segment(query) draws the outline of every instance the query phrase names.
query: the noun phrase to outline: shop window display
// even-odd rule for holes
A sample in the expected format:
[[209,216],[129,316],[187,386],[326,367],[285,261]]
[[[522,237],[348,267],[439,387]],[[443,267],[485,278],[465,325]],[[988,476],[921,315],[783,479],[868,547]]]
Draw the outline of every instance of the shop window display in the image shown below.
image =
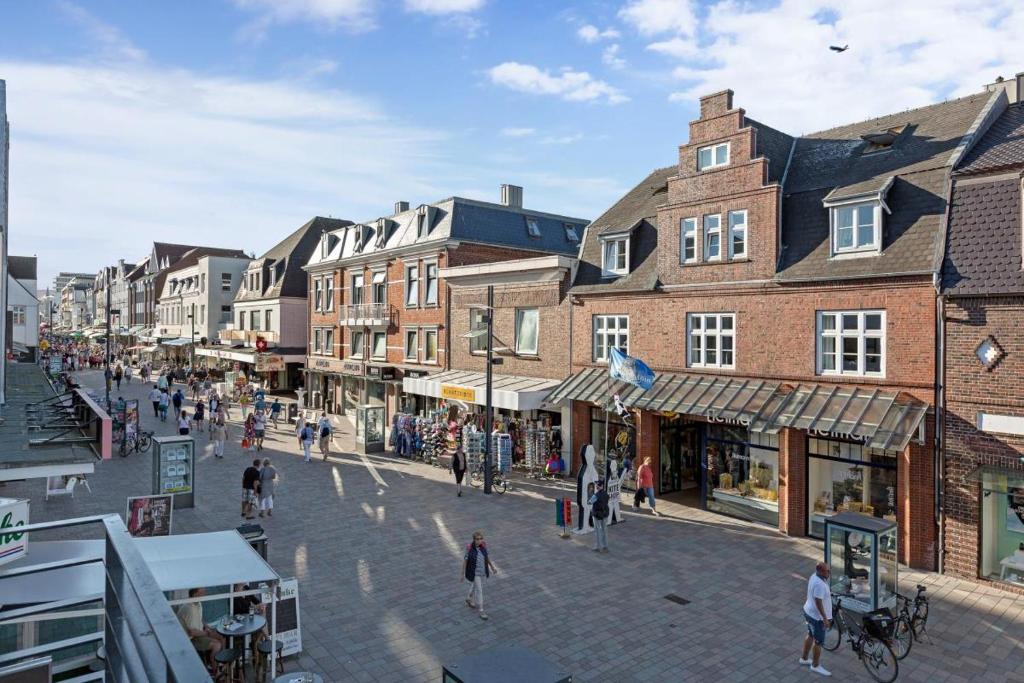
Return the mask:
[[707,432],[706,457],[708,476],[706,498],[707,509],[743,518],[774,525],[778,525],[778,435],[750,432],[744,427],[721,425],[709,425]]
[[1024,587],[1024,472],[1005,471],[999,472],[987,472],[981,478],[981,549],[980,576],[994,580]]
[[840,512],[855,512],[892,521],[896,521],[897,464],[895,454],[881,450],[868,448],[860,444],[817,438],[808,438],[808,534],[815,537],[823,537],[825,520]]
[[[634,456],[634,446],[633,429],[624,423],[613,411],[612,413],[607,413],[607,427],[608,443],[619,455],[620,463],[625,456],[632,461]],[[599,408],[591,408],[591,442],[594,446],[600,468],[603,468],[606,451],[605,446],[605,425],[606,411]]]

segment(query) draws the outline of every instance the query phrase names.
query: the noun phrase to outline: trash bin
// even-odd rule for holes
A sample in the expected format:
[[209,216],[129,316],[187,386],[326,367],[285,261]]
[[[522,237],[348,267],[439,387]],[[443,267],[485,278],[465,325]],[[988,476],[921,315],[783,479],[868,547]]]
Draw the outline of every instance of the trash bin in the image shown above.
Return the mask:
[[288,422],[294,423],[297,421],[298,413],[298,403],[288,403],[287,406],[287,418]]

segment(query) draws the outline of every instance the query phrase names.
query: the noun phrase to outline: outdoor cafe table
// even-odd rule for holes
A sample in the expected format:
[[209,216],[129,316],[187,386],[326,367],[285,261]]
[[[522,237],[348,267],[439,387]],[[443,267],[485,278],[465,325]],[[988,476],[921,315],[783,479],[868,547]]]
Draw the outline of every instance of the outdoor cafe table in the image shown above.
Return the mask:
[[319,674],[307,672],[295,672],[291,673],[285,674],[274,679],[274,683],[323,683],[323,679]]
[[256,633],[265,628],[267,622],[264,616],[256,614],[257,615],[240,615],[237,621],[233,618],[225,624],[223,620],[218,622],[216,629],[219,634],[232,638],[232,648],[234,648],[234,639],[240,637],[242,640],[243,648],[239,649],[235,648],[237,657],[244,662],[246,650],[244,647],[245,637]]

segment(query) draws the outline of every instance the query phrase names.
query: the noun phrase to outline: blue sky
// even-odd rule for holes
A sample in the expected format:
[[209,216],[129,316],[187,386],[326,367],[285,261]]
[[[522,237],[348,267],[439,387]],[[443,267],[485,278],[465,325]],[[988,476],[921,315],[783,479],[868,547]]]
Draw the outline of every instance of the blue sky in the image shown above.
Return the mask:
[[[12,134],[11,185],[11,252],[40,255],[41,284],[59,270],[96,270],[105,263],[144,256],[153,239],[242,248],[259,254],[315,214],[366,220],[389,213],[396,199],[419,203],[456,194],[495,200],[502,181],[524,185],[527,207],[592,219],[653,168],[673,163],[700,94],[730,87],[751,116],[792,133],[806,132],[975,91],[995,77],[1024,70],[1018,39],[1024,32],[1024,8],[1008,0],[975,3],[964,0],[884,0],[697,3],[686,0],[614,0],[575,3],[490,0],[216,0],[152,3],[43,1],[5,4],[0,14],[7,30],[0,48],[0,78],[6,79]],[[835,43],[852,45],[840,56],[826,49]]]

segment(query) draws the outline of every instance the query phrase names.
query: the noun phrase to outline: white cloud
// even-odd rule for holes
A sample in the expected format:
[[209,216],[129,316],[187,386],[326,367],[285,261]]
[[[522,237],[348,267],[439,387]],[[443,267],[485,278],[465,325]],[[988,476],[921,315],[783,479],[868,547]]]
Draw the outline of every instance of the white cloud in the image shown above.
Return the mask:
[[[693,102],[701,95],[726,88],[735,90],[737,105],[746,108],[752,117],[794,133],[808,132],[974,92],[998,75],[1010,76],[1021,68],[1019,38],[1024,31],[1024,5],[1016,0],[995,0],[981,4],[968,0],[860,0],[835,11],[832,0],[788,0],[764,9],[752,10],[749,5],[724,0],[710,7],[699,31],[703,41],[698,58],[686,59],[686,53],[673,74],[684,84],[670,99]],[[828,50],[829,44],[850,44],[850,50],[839,55]]]
[[616,43],[606,46],[602,53],[602,62],[609,67],[616,69],[623,69],[626,65],[626,60],[619,56],[620,49],[620,45]]
[[377,0],[233,0],[234,4],[240,8],[256,12],[258,16],[252,23],[243,29],[244,36],[255,39],[261,39],[271,24],[280,23],[308,22],[331,29],[342,28],[356,32],[371,30],[376,27],[375,13]]
[[581,133],[576,133],[560,136],[547,136],[541,140],[541,144],[552,145],[563,145],[575,143],[583,139],[584,135]]
[[618,11],[619,18],[630,24],[642,35],[677,34],[689,36],[694,34],[698,21],[691,0],[632,0]]
[[56,5],[65,16],[80,26],[90,38],[100,46],[101,54],[107,57],[131,61],[143,61],[146,57],[146,53],[131,43],[116,27],[101,20],[80,6],[69,1],[62,0]]
[[595,26],[590,24],[582,25],[577,31],[577,36],[586,43],[593,43],[607,39],[612,40],[620,37],[619,31],[613,28],[608,28],[602,31]]
[[508,127],[501,129],[500,134],[505,137],[527,137],[535,134],[536,129],[527,127]]
[[405,0],[404,5],[407,11],[438,15],[473,12],[483,7],[485,0]]
[[615,105],[629,100],[619,89],[603,81],[593,78],[589,73],[565,68],[555,74],[532,65],[515,62],[506,62],[489,69],[488,74],[493,83],[516,91],[534,94],[554,95],[569,101],[593,101],[602,100]]
[[652,51],[674,58],[681,59],[692,57],[698,54],[698,48],[695,40],[676,37],[663,41],[655,42],[647,45],[646,49]]

